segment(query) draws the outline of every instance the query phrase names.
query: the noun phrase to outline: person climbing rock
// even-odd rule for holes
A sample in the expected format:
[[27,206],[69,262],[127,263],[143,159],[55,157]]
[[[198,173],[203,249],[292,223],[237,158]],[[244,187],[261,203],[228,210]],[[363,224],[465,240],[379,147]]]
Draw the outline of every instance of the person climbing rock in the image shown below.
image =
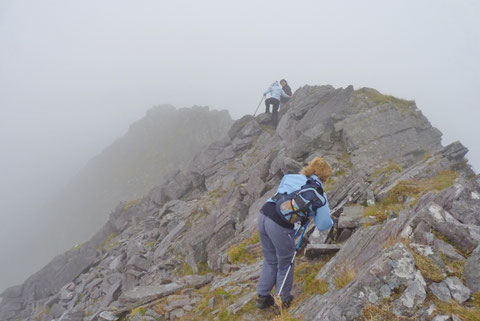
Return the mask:
[[278,111],[280,103],[280,97],[289,98],[290,96],[286,94],[280,86],[277,80],[264,92],[264,96],[265,96],[270,93],[270,98],[269,98],[265,100],[265,104],[266,108],[265,113],[270,113],[270,105],[272,105],[272,124],[275,128],[276,127],[278,118]]
[[[295,236],[294,223],[301,222],[305,224],[306,220],[313,219],[316,226],[320,231],[326,230],[333,226],[333,222],[330,216],[330,211],[327,198],[323,190],[322,184],[328,180],[332,173],[331,167],[326,160],[320,157],[316,157],[305,167],[301,170],[300,174],[288,174],[283,177],[276,194],[264,204],[259,213],[257,223],[263,255],[263,264],[257,287],[257,295],[256,306],[261,309],[274,305],[274,299],[271,292],[275,285],[275,295],[280,295],[283,304],[288,306],[293,299],[291,293],[294,273],[293,259],[295,251]],[[312,190],[311,186],[317,186],[314,193],[324,200],[318,205],[313,197],[305,197],[310,201],[308,209],[304,206],[300,211],[295,210],[290,216],[285,216],[284,205],[297,204],[292,202],[291,195],[299,195]],[[302,216],[300,212],[307,212]],[[292,266],[289,271],[290,263]]]
[[[292,92],[290,87],[285,79],[281,79],[283,80],[280,80],[280,84],[283,90],[287,95],[291,97],[292,96]],[[280,105],[282,105],[286,103],[289,99],[290,98],[280,97]]]

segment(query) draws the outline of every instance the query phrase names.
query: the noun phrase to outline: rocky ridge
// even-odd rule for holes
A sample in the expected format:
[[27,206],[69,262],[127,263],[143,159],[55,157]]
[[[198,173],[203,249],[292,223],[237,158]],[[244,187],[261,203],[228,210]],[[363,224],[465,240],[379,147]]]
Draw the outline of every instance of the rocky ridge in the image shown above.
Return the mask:
[[275,130],[269,127],[269,115],[245,116],[234,123],[227,135],[200,151],[186,168],[172,170],[144,198],[119,204],[101,230],[89,241],[59,256],[19,286],[9,288],[1,294],[0,320],[127,320],[263,320],[278,317],[271,311],[254,310],[255,283],[261,268],[261,252],[256,234],[256,216],[260,207],[274,192],[283,174],[296,172],[314,156],[324,156],[334,167],[334,176],[325,186],[332,211],[338,218],[330,233],[319,233],[312,228],[307,233],[306,254],[298,258],[294,291],[296,298],[288,313],[298,320],[478,320],[480,305],[480,246],[480,179],[470,168],[464,157],[468,150],[458,142],[445,147],[441,146],[441,133],[431,125],[414,103],[383,95],[372,89],[334,88],[330,86],[304,86],[296,91],[292,98],[282,109],[280,122]]

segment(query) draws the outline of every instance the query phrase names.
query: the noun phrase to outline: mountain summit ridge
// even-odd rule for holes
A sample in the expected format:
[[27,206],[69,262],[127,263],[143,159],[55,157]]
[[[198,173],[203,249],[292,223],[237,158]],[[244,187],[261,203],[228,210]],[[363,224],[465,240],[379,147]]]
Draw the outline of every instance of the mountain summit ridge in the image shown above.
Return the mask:
[[[265,201],[274,194],[283,174],[296,173],[313,157],[322,156],[332,164],[335,173],[325,186],[333,215],[342,213],[327,241],[339,244],[340,250],[334,255],[312,258],[326,241],[327,235],[311,228],[307,232],[309,255],[300,258],[294,291],[297,297],[290,312],[296,318],[302,316],[308,320],[366,320],[366,314],[378,309],[392,317],[428,319],[448,313],[443,300],[448,295],[458,302],[465,304],[466,313],[475,312],[475,293],[480,291],[479,276],[474,266],[480,259],[480,196],[480,181],[464,157],[468,150],[458,142],[442,147],[440,130],[433,127],[413,102],[383,95],[373,89],[335,88],[331,86],[305,86],[298,89],[280,112],[280,120],[276,130],[270,127],[268,113],[255,117],[247,115],[233,123],[226,135],[198,152],[187,166],[170,170],[149,193],[141,199],[120,203],[99,232],[86,243],[59,256],[22,284],[1,293],[0,316],[7,321],[20,317],[30,320],[107,320],[114,315],[136,321],[140,305],[146,320],[182,319],[191,320],[263,320],[276,317],[268,312],[252,312],[251,301],[255,295],[254,284],[261,268],[259,243],[255,236],[257,213]],[[315,284],[324,284],[309,290],[305,274],[308,270]],[[433,276],[425,269],[424,262],[434,265],[438,273]],[[463,271],[453,269],[460,264]]]

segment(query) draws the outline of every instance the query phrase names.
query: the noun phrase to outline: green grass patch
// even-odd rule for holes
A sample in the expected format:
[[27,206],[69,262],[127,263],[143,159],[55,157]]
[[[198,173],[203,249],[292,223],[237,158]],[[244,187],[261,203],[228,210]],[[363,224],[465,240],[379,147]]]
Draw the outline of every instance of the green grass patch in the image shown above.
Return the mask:
[[436,307],[435,312],[436,314],[445,315],[449,315],[454,314],[458,316],[462,321],[480,321],[480,308],[476,306],[469,307],[464,304],[460,304],[455,301],[444,302],[439,300],[435,300]]
[[413,179],[400,181],[388,194],[386,201],[392,203],[404,201],[410,196],[417,200],[428,192],[431,191],[440,191],[453,185],[455,180],[458,176],[458,173],[452,170],[446,170],[439,172],[436,176],[429,179],[421,179],[417,180]]
[[321,279],[319,280],[315,278],[318,273],[321,269],[326,263],[326,261],[320,261],[315,263],[308,262],[304,262],[298,265],[295,269],[294,273],[295,281],[301,284],[300,285],[302,290],[300,294],[295,298],[295,302],[301,302],[315,294],[323,294],[327,292],[329,286],[327,281]]
[[376,203],[375,205],[364,208],[364,210],[363,215],[367,217],[368,216],[373,216],[379,224],[381,224],[388,219],[391,218],[391,214],[393,213],[398,215],[398,214],[403,207],[403,205],[398,203],[391,204],[387,202],[379,202],[381,203]]
[[480,292],[477,292],[473,294],[471,298],[472,303],[476,308],[480,309]]
[[403,239],[402,242],[410,251],[414,259],[416,268],[420,271],[423,277],[427,280],[435,282],[441,282],[445,277],[442,272],[442,271],[438,265],[434,263],[431,259],[425,256],[420,253],[412,246],[408,240]]
[[466,259],[458,261],[454,261],[450,260],[445,256],[441,250],[439,250],[439,254],[442,260],[446,266],[447,268],[447,272],[448,276],[455,276],[461,280],[465,281],[464,278],[463,274],[464,270],[464,265],[466,261]]
[[345,266],[338,270],[335,276],[335,284],[338,289],[342,289],[355,279],[357,273],[352,267],[348,266]]
[[130,314],[130,318],[132,318],[133,319],[139,312],[142,317],[145,316],[146,310],[146,308],[144,307],[138,307],[136,308],[132,310],[131,310]]
[[376,179],[377,178],[381,175],[385,175],[387,177],[393,175],[391,174],[399,173],[403,171],[403,169],[400,165],[395,162],[391,160],[390,159],[388,163],[385,167],[375,170],[373,174],[372,173],[372,178]]
[[337,177],[341,177],[345,175],[347,171],[346,170],[345,168],[339,168],[339,169],[335,171],[334,176]]
[[248,239],[244,241],[239,244],[231,246],[227,251],[228,256],[229,256],[231,261],[235,264],[244,263],[250,264],[255,262],[256,258],[253,254],[248,252],[245,248],[248,245],[254,245],[260,242],[259,232],[256,232]]
[[237,245],[230,247],[227,251],[228,256],[229,256],[231,261],[235,264],[244,263],[250,264],[255,262],[256,258],[250,253],[249,253],[245,250],[245,246],[246,246],[248,241],[245,241]]
[[[418,199],[430,191],[439,191],[452,186],[458,175],[455,171],[449,170],[439,172],[434,178],[417,180],[413,179],[399,181],[388,193],[385,199],[382,201],[364,209],[364,216],[374,216],[378,223],[382,223],[389,218],[391,213],[398,214],[403,207],[403,203],[411,196],[414,200],[410,205],[414,205]],[[396,165],[391,165],[391,168],[396,168]]]
[[366,97],[375,105],[391,104],[401,113],[405,115],[406,114],[413,112],[413,107],[415,103],[414,101],[401,99],[390,95],[384,95],[374,89],[368,88],[361,88],[355,91],[356,99],[362,96]]
[[215,203],[222,198],[227,194],[227,191],[221,188],[219,188],[215,190],[208,193],[208,200]]
[[187,263],[185,259],[184,259],[179,269],[177,270],[176,275],[180,277],[189,275],[193,275],[194,273],[192,266]]
[[394,314],[391,310],[391,303],[386,302],[377,305],[369,304],[362,309],[362,313],[358,319],[360,321],[386,321],[384,320],[393,321],[402,321],[408,319],[401,318]]

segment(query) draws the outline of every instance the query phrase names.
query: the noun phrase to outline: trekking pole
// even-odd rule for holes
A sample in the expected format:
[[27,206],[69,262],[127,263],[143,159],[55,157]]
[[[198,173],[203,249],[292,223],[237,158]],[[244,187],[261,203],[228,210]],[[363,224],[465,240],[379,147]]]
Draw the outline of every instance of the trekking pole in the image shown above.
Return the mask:
[[[277,295],[280,296],[281,293],[285,284],[287,278],[290,270],[293,265],[296,255],[300,247],[301,242],[303,238],[305,232],[308,226],[309,222],[309,219],[303,227],[303,230],[301,234],[300,238],[296,246],[295,251],[289,266],[284,279],[280,288]],[[301,228],[301,227],[296,231],[298,232]]]
[[253,116],[255,117],[256,114],[262,102],[265,97],[266,96],[262,96],[262,98],[259,104],[258,105],[256,110]]

